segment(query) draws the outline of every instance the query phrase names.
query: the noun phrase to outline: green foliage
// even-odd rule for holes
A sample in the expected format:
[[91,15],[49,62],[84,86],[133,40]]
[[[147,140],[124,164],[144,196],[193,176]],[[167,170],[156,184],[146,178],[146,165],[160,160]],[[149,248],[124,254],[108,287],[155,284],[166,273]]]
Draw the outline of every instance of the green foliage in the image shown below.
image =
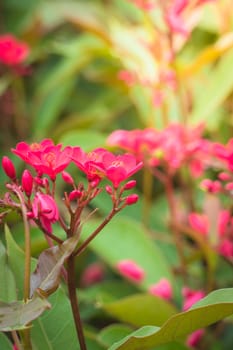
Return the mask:
[[233,313],[233,308],[232,289],[225,289],[219,290],[213,292],[201,301],[194,305],[189,311],[175,315],[171,318],[161,327],[146,326],[138,330],[116,344],[113,345],[110,350],[122,349],[129,350],[149,349],[158,345],[179,339],[196,330],[207,326]]

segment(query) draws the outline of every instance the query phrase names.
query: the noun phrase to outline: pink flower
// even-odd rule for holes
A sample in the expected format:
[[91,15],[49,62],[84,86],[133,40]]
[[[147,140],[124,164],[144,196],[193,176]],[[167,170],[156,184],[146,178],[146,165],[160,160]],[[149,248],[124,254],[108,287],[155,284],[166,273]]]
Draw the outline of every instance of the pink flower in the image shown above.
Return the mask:
[[92,182],[96,182],[96,185],[104,176],[105,178],[105,171],[103,163],[103,158],[106,153],[108,153],[108,151],[102,148],[98,148],[93,150],[93,151],[87,153],[83,151],[80,147],[74,147],[73,152],[72,159],[79,169],[84,172],[87,176],[88,181]]
[[58,208],[54,200],[50,195],[39,193],[37,193],[33,201],[32,206],[32,211],[33,217],[39,219],[44,229],[50,233],[52,233],[52,228],[51,224],[54,223],[59,220],[59,213]]
[[166,300],[170,300],[172,297],[173,292],[172,291],[172,287],[170,281],[165,278],[161,278],[157,283],[150,286],[149,289],[150,294],[161,297],[162,298]]
[[103,164],[105,171],[106,176],[108,180],[110,180],[113,184],[114,188],[118,188],[121,182],[125,181],[139,170],[142,168],[143,164],[142,162],[137,163],[135,156],[134,156],[130,154],[119,155],[115,156],[115,155],[109,152],[103,156]]
[[184,298],[183,306],[183,310],[186,311],[190,308],[191,308],[191,306],[197,302],[205,296],[205,293],[201,290],[193,290],[187,287],[184,287],[182,290],[182,294]]
[[73,153],[72,159],[77,166],[86,174],[89,181],[98,183],[103,177],[107,177],[113,184],[116,189],[121,182],[127,179],[136,172],[142,167],[141,161],[138,165],[134,156],[129,154],[121,155],[117,156],[110,152],[102,148],[98,148],[92,151],[93,152],[86,153],[78,147],[75,147]]
[[222,186],[221,182],[217,180],[215,181],[213,181],[209,179],[205,179],[201,182],[200,187],[207,191],[211,193],[217,193],[221,191],[222,187]]
[[201,329],[197,330],[190,334],[187,339],[186,344],[191,347],[196,347],[200,341],[203,336],[205,331],[203,330],[205,329]]
[[226,238],[221,241],[218,246],[218,250],[221,255],[229,259],[233,258],[233,241],[229,239]]
[[90,286],[97,283],[102,281],[104,278],[105,273],[104,270],[103,265],[97,262],[89,265],[83,272],[81,278],[81,285],[85,287]]
[[4,171],[9,178],[14,181],[16,178],[16,171],[13,163],[7,156],[3,156],[2,161],[2,166]]
[[40,143],[34,143],[30,145],[24,142],[18,143],[15,149],[11,151],[21,158],[27,163],[31,165],[37,172],[39,176],[46,174],[53,180],[55,180],[57,174],[63,171],[68,165],[71,161],[71,157],[73,152],[73,148],[69,146],[61,150],[62,144],[54,145],[53,141],[49,139],[45,139]]
[[0,61],[5,64],[9,66],[14,66],[19,64],[23,62],[27,57],[29,53],[29,49],[28,45],[24,42],[17,40],[13,35],[9,34],[5,34],[0,36]]
[[208,234],[209,230],[209,221],[207,215],[204,214],[190,213],[188,217],[189,223],[193,230],[194,230],[204,235],[205,236]]
[[218,234],[221,238],[222,237],[225,235],[228,225],[230,222],[230,220],[231,216],[229,211],[227,210],[221,210],[218,217],[218,221],[217,226],[218,224]]
[[127,205],[131,205],[136,203],[138,201],[139,197],[137,194],[132,194],[126,197],[126,203]]
[[132,260],[120,260],[116,265],[117,270],[121,273],[120,274],[132,281],[138,283],[139,283],[143,280],[145,276],[145,272],[137,263]]

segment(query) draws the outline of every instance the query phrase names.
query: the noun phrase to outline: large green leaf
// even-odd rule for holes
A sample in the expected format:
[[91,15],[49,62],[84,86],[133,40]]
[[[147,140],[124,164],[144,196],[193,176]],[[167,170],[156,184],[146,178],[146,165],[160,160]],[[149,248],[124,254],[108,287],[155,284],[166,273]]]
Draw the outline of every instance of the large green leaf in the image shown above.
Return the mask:
[[7,257],[6,250],[4,246],[0,240],[0,300],[7,302],[9,302],[17,299],[16,292],[16,286],[14,277],[12,271],[11,271],[7,262]]
[[[12,236],[10,231],[8,227],[6,225],[5,227],[5,234],[7,246],[7,252],[10,269],[12,270],[15,279],[18,295],[18,299],[22,299],[23,297],[24,275],[24,268],[25,254],[23,250],[19,247]],[[31,270],[34,270],[37,262],[37,260],[33,258],[31,258]]]
[[[48,312],[33,322],[33,326],[31,330],[31,334],[33,346],[33,349],[38,350],[67,350],[67,346],[69,350],[79,350],[79,347],[76,333],[70,306],[69,300],[62,289],[60,287],[56,292],[49,297],[49,301],[53,307]],[[95,335],[88,330],[85,334],[87,345],[90,349],[97,350],[101,350],[105,349],[95,340]]]
[[147,294],[135,294],[127,297],[113,302],[104,304],[103,307],[108,313],[121,321],[137,326],[152,325],[161,326],[168,318],[177,313],[177,311],[175,307],[166,301],[158,297]]
[[[160,278],[165,277],[172,281],[172,275],[168,265],[161,251],[156,245],[148,236],[142,225],[126,217],[120,216],[114,218],[92,242],[90,246],[97,254],[113,268],[117,271],[116,264],[123,259],[132,259],[145,270],[145,279],[141,282],[140,287],[147,290],[150,285],[157,282]],[[100,221],[92,221],[86,223],[83,228],[81,236],[82,241],[89,236],[100,223]]]
[[161,328],[153,326],[146,326],[139,329],[135,332],[116,343],[111,346],[109,350],[133,350],[150,349],[161,344],[165,344],[179,339],[189,334],[198,329],[205,327],[225,318],[233,313],[233,288],[223,289],[212,292],[203,299],[194,305],[189,311],[183,312],[171,317]]

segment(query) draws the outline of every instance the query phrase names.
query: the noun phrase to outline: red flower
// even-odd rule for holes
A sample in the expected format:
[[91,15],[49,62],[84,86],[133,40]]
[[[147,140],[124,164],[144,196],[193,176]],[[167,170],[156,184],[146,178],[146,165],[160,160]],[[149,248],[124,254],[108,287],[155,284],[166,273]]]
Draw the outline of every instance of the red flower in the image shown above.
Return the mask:
[[79,169],[84,172],[87,176],[88,181],[92,182],[96,182],[96,185],[105,175],[105,173],[103,163],[103,157],[108,151],[102,148],[98,148],[88,153],[84,152],[80,147],[74,147],[73,152],[72,159]]
[[71,161],[71,157],[73,152],[73,148],[68,146],[61,150],[62,144],[54,145],[53,141],[49,139],[45,139],[40,143],[34,143],[30,145],[24,142],[17,143],[16,149],[12,149],[12,152],[19,156],[21,158],[27,163],[31,165],[37,172],[39,176],[46,174],[53,180],[55,180],[57,174],[63,171],[68,165]]
[[108,152],[104,155],[103,159],[103,163],[106,175],[107,178],[112,182],[114,187],[117,188],[121,182],[127,179],[139,170],[140,170],[143,165],[142,161],[138,163],[137,164],[135,156],[129,154],[119,155],[115,156],[115,155],[109,152]]
[[37,193],[33,201],[32,206],[32,213],[34,218],[40,219],[40,221],[44,229],[50,233],[52,233],[52,228],[51,224],[54,223],[59,220],[59,212],[56,204],[54,200],[50,195],[39,193]]
[[24,42],[18,40],[13,36],[10,34],[5,34],[0,36],[0,61],[5,64],[10,66],[14,66],[19,64],[23,62],[27,57],[29,53],[29,49],[28,45]]
[[76,165],[86,174],[89,181],[98,183],[103,177],[107,177],[113,184],[116,189],[119,186],[120,182],[124,181],[136,172],[143,166],[141,162],[137,164],[136,159],[133,155],[128,154],[122,155],[117,156],[110,152],[102,148],[98,148],[89,153],[85,153],[81,148],[77,147],[73,149],[73,154],[72,158]]

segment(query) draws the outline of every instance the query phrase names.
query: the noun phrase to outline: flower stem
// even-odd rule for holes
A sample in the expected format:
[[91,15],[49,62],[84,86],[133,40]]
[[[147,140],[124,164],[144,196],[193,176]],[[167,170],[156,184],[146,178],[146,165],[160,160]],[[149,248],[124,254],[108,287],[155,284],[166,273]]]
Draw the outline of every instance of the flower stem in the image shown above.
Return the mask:
[[87,350],[83,330],[80,314],[78,302],[76,290],[75,279],[75,257],[76,256],[72,255],[68,258],[67,263],[67,279],[69,295],[71,306],[77,334],[81,350]]
[[[25,204],[23,195],[21,191],[15,186],[13,189],[19,199],[20,203],[24,226],[25,242],[25,252],[24,273],[24,302],[27,303],[27,302],[30,297],[30,281],[31,265],[30,267],[31,261],[31,246],[30,229],[29,224],[27,218],[27,210]],[[31,350],[32,348],[30,337],[30,328],[28,327],[22,332],[23,334],[23,346],[24,350]]]
[[89,237],[83,242],[75,252],[74,255],[77,256],[81,254],[85,249],[88,245],[97,235],[106,225],[113,217],[113,216],[120,210],[114,207],[113,208],[109,214],[103,221]]

